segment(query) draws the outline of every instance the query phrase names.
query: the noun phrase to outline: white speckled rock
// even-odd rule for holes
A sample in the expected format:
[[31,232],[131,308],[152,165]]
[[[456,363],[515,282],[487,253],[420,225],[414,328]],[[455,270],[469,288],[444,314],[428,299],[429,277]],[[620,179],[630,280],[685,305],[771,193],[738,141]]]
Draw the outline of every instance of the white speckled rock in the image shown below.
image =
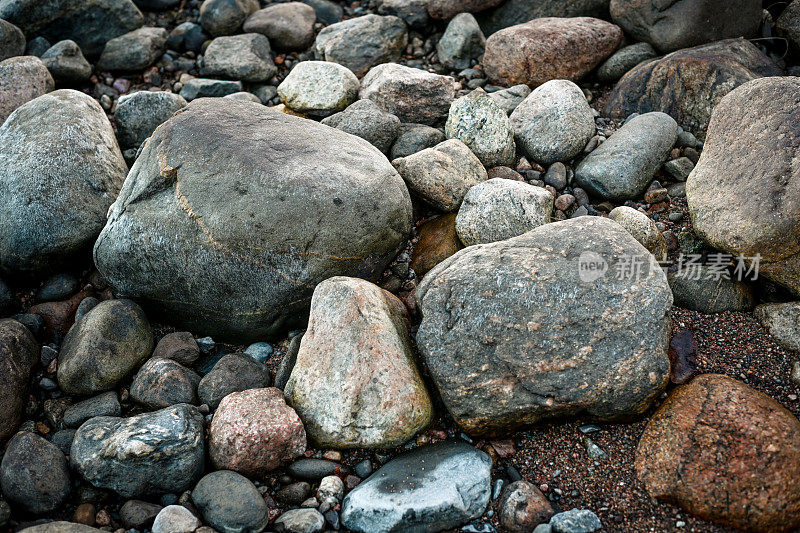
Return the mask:
[[553,195],[545,189],[521,182],[500,178],[493,178],[472,187],[467,193],[456,217],[456,230],[460,240],[466,246],[503,240],[515,237],[543,224],[549,223],[553,207]]
[[408,43],[408,30],[403,20],[395,16],[383,16],[368,14],[332,24],[320,31],[313,46],[317,59],[338,63],[348,68],[360,77],[375,65],[399,60]]
[[486,168],[491,168],[497,166],[513,166],[515,162],[516,147],[508,115],[482,90],[473,92],[454,101],[450,108],[445,130],[447,137],[460,140],[474,153]]
[[199,519],[192,514],[187,508],[181,505],[169,505],[160,511],[153,522],[152,533],[192,533],[202,525]]
[[278,95],[286,106],[296,112],[316,117],[325,117],[344,109],[358,98],[360,84],[358,79],[351,70],[336,63],[320,61],[304,61],[297,64],[278,87]]
[[596,130],[592,111],[581,89],[573,82],[566,80],[553,80],[545,83],[535,89],[518,105],[510,116],[511,126],[521,151],[536,162],[546,165],[570,160],[579,154],[594,135]]
[[210,43],[205,52],[203,68],[201,70],[201,75],[213,77],[217,76],[237,80],[252,82],[265,82],[275,75],[277,68],[273,62],[269,40],[263,35],[256,33],[247,33],[247,34],[217,37]]

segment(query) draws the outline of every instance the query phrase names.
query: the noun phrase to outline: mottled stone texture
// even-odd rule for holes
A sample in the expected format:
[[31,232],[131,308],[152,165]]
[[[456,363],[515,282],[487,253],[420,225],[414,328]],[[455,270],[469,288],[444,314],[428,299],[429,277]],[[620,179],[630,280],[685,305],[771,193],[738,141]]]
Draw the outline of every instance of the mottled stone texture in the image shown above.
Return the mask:
[[742,383],[723,375],[707,374],[695,378],[689,384],[678,387],[653,416],[643,434],[637,449],[635,466],[639,476],[652,496],[677,505],[701,518],[746,531],[793,531],[800,526],[800,423],[794,415],[772,399]]
[[[97,267],[119,292],[142,300],[194,332],[243,341],[260,340],[305,323],[313,289],[321,281],[337,274],[376,279],[404,244],[411,229],[411,203],[407,187],[382,153],[364,140],[305,119],[290,116],[251,103],[222,98],[196,100],[157,130],[133,167],[93,251]],[[204,139],[204,149],[197,149],[197,139]]]
[[371,283],[354,278],[334,277],[319,284],[314,292],[308,329],[303,337],[295,366],[285,389],[286,398],[304,421],[309,437],[321,447],[346,448],[391,448],[402,444],[430,423],[433,412],[431,402],[415,363],[412,351],[405,306],[397,297]]
[[[667,347],[672,295],[662,269],[647,262],[652,255],[615,222],[595,217],[581,217],[562,222],[547,224],[514,239],[466,248],[438,265],[423,280],[415,293],[423,318],[416,337],[418,345],[445,404],[456,422],[472,435],[504,435],[518,427],[550,418],[585,414],[600,420],[614,420],[643,413],[666,386],[669,372]],[[644,263],[638,276],[617,275],[633,257]],[[608,267],[593,278],[580,266],[589,259]]]
[[760,273],[800,295],[800,169],[796,160],[800,147],[800,78],[794,77],[761,78],[743,85],[726,96],[714,110],[702,156],[687,180],[686,189],[688,206],[696,233],[718,249],[750,257],[760,254]]
[[39,356],[39,348],[33,336],[27,328],[17,321],[6,319],[0,321],[0,441],[5,440],[16,432],[27,396],[27,392],[31,371]]
[[632,113],[644,113],[654,111],[661,111],[670,115],[685,129],[702,136],[707,128],[711,113],[725,95],[743,83],[765,76],[780,76],[781,70],[753,44],[743,39],[731,39],[674,52],[662,58],[635,67],[622,77],[609,97],[603,114],[618,119],[625,119]]
[[499,31],[487,39],[484,60],[484,69],[492,82],[507,86],[523,83],[536,86],[553,79],[579,80],[613,53],[623,38],[622,30],[618,26],[602,20],[589,17],[561,18],[548,17],[534,20]]

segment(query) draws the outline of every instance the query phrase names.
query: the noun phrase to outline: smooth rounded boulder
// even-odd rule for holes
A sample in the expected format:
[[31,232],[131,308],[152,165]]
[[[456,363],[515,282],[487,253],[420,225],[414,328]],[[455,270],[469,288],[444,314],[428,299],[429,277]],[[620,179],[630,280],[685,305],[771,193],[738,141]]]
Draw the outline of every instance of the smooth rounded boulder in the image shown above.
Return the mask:
[[667,350],[672,295],[663,271],[652,260],[652,255],[617,223],[598,217],[582,217],[545,225],[509,240],[469,247],[448,258],[429,272],[415,292],[422,319],[415,339],[449,412],[464,431],[477,436],[506,435],[518,427],[553,418],[582,415],[601,420],[615,420],[642,414],[666,387],[670,366]]
[[44,63],[38,57],[28,56],[17,56],[0,61],[0,125],[16,109],[22,105],[54,89],[54,80]]
[[0,464],[0,487],[5,498],[26,512],[36,514],[43,514],[53,512],[65,502],[70,491],[70,481],[69,470],[66,458],[56,445],[33,433],[22,431],[11,439]]
[[762,2],[758,0],[695,0],[688,2],[655,2],[651,0],[611,0],[609,8],[612,19],[636,40],[648,42],[661,51],[667,52],[729,38],[755,36],[762,19]]
[[32,370],[39,357],[39,346],[30,331],[23,325],[15,320],[5,319],[0,321],[0,442],[14,434],[18,427],[27,397],[27,393]]
[[722,99],[713,112],[702,154],[686,183],[687,202],[696,234],[718,249],[753,260],[759,254],[759,273],[786,287],[796,295],[800,295],[800,181],[800,170],[796,162],[800,138],[797,126],[800,116],[796,95],[800,89],[800,77],[770,77],[752,81],[736,89]]
[[622,30],[618,26],[602,20],[589,17],[561,18],[548,17],[535,19],[497,32],[487,39],[483,63],[487,75],[493,83],[506,86],[524,83],[535,87],[552,79],[567,79],[576,82],[613,53],[623,38]]
[[[109,215],[108,223],[95,244],[94,259],[99,270],[121,294],[136,298],[157,308],[187,329],[225,339],[256,341],[272,336],[305,322],[313,290],[318,282],[338,274],[375,279],[404,244],[411,230],[411,201],[406,185],[382,153],[364,140],[302,118],[287,115],[247,102],[221,98],[197,100],[156,130],[137,161]],[[203,138],[205,148],[198,151],[197,138]]]
[[125,377],[129,375],[149,357],[153,349],[154,343],[153,335],[147,318],[141,308],[131,300],[107,300],[97,305],[72,327],[62,343],[57,374],[59,386],[65,393],[77,395],[88,395],[110,390]]
[[679,506],[693,515],[734,528],[749,531],[777,532],[794,531],[800,526],[800,422],[793,414],[770,397],[730,377],[717,374],[705,374],[676,389],[653,416],[644,431],[636,450],[635,469],[650,495]]
[[318,286],[314,293],[308,329],[302,339],[296,363],[285,389],[287,400],[303,421],[309,437],[321,447],[386,449],[402,445],[430,423],[434,409],[413,357],[406,308],[397,297],[375,285],[359,279],[338,277],[326,280]]
[[59,90],[39,97],[18,108],[0,128],[0,250],[0,271],[22,274],[31,274],[54,269],[89,247],[104,226],[108,209],[122,186],[127,169],[109,121],[100,105],[91,97],[75,90]]

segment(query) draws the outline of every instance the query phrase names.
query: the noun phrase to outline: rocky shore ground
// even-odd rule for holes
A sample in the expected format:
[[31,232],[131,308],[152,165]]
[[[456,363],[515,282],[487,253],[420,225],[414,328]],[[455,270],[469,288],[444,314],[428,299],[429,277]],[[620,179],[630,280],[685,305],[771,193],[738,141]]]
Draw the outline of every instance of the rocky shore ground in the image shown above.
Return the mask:
[[800,531],[800,173],[800,1],[486,0],[261,1],[255,0],[0,0],[0,531],[87,533],[391,532]]

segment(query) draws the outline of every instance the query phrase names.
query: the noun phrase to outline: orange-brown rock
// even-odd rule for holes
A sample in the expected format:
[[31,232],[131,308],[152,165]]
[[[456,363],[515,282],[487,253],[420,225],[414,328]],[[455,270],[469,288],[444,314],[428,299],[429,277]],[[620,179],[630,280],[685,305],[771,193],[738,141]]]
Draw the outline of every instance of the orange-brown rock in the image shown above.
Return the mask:
[[435,266],[455,253],[462,247],[457,235],[455,227],[456,213],[443,215],[423,222],[419,228],[419,239],[413,251],[410,267],[415,271],[418,276],[423,276]]
[[677,388],[653,416],[643,434],[637,449],[635,466],[639,476],[652,496],[677,505],[698,517],[742,530],[771,532],[792,531],[800,527],[800,421],[791,413],[769,397],[736,380],[723,375],[708,374],[697,377],[688,384]]
[[597,66],[614,52],[622,40],[623,34],[619,27],[611,23],[591,17],[559,18],[548,17],[536,19],[498,31],[487,39],[484,60],[484,68],[492,83],[508,86],[523,84],[537,86],[552,79],[563,79],[577,81]]
[[35,305],[30,308],[28,312],[32,314],[36,314],[42,317],[44,324],[45,335],[47,339],[55,340],[63,338],[67,333],[74,322],[75,314],[81,302],[85,298],[93,295],[93,291],[84,289],[67,300],[56,302],[46,302]]

